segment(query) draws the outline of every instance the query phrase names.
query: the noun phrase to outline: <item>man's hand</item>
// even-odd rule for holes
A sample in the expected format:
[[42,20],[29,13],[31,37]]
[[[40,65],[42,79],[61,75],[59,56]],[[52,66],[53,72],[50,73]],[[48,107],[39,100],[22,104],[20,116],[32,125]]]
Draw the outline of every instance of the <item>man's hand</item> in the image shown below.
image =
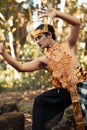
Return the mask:
[[56,17],[56,10],[52,8],[47,8],[49,7],[44,8],[42,7],[38,12],[42,15],[38,16],[40,17],[38,18],[49,17],[51,22],[52,22],[53,18]]

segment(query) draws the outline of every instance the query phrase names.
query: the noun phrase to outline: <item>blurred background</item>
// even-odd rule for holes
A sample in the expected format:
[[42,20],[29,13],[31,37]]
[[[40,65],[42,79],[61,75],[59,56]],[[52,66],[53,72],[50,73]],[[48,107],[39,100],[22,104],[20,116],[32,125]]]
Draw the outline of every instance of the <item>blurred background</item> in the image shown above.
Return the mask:
[[[43,18],[45,19],[38,19],[38,15],[39,15],[37,11],[41,6],[43,6],[47,5],[48,7],[52,7],[63,12],[67,13],[79,18],[81,21],[81,28],[78,41],[77,44],[76,55],[84,69],[87,70],[87,0],[0,0],[0,40],[4,40],[6,41],[5,48],[6,46],[6,51],[20,62],[24,63],[25,62],[29,61],[39,56],[43,55],[42,50],[40,50],[40,49],[32,38],[32,33],[35,27],[39,24],[45,22],[45,23],[49,23],[49,19]],[[19,73],[15,70],[9,65],[7,63],[0,54],[0,92],[14,91],[35,90],[37,89],[51,87],[52,85],[50,76],[48,72],[43,70],[38,71],[31,73]],[[63,42],[70,33],[70,26],[65,22],[60,19],[56,18],[55,18],[52,23],[54,26],[56,31],[57,39],[58,43],[59,43]]]

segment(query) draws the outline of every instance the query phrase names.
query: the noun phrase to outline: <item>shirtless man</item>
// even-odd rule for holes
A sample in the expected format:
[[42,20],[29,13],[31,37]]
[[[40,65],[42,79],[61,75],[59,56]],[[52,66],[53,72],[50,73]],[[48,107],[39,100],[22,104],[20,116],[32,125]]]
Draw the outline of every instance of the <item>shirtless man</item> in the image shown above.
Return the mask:
[[[40,47],[42,49],[47,48],[47,53],[45,56],[39,57],[35,59],[34,60],[23,64],[19,63],[16,59],[12,58],[5,50],[4,43],[0,43],[0,53],[8,63],[18,71],[21,72],[31,72],[36,71],[41,69],[45,69],[49,71],[52,75],[52,77],[54,81],[54,83],[55,87],[57,83],[57,87],[54,88],[41,94],[35,98],[33,109],[33,115],[32,122],[33,120],[32,126],[32,130],[45,130],[44,125],[47,121],[54,117],[57,113],[63,113],[60,115],[60,119],[61,118],[63,114],[65,109],[70,105],[71,105],[71,99],[69,91],[68,92],[69,88],[67,86],[71,83],[76,84],[78,79],[77,78],[75,74],[72,78],[73,72],[72,70],[76,69],[79,65],[80,65],[75,55],[76,42],[77,42],[79,34],[80,26],[80,20],[68,14],[63,13],[56,10],[52,8],[48,8],[39,12],[45,14],[40,17],[50,17],[50,19],[52,19],[56,17],[60,18],[69,24],[73,25],[72,26],[70,35],[64,43],[60,45],[61,44],[57,44],[56,39],[55,32],[53,26],[49,25],[42,24],[35,30],[34,37],[37,43]],[[55,64],[57,64],[58,62],[57,70],[56,72]],[[68,59],[63,62],[62,61],[64,55],[64,59]],[[55,82],[54,78],[56,78],[58,82]],[[55,50],[57,50],[58,57],[56,54]],[[66,75],[68,76],[66,80]],[[51,56],[51,52],[52,54],[52,59]],[[52,60],[55,59],[55,61]],[[63,71],[64,68],[64,73]],[[58,47],[59,45],[59,49]]]

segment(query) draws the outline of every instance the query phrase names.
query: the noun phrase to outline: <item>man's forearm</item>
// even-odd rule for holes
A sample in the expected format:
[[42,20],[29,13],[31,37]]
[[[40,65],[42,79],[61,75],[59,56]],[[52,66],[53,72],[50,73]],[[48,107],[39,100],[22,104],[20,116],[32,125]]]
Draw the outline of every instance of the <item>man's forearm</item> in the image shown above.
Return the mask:
[[56,11],[56,17],[60,18],[72,25],[80,25],[80,20],[79,19],[68,14],[63,13],[59,11]]
[[2,53],[2,55],[5,61],[6,60],[8,63],[9,64],[18,71],[21,71],[21,65],[18,61],[13,58],[5,51]]

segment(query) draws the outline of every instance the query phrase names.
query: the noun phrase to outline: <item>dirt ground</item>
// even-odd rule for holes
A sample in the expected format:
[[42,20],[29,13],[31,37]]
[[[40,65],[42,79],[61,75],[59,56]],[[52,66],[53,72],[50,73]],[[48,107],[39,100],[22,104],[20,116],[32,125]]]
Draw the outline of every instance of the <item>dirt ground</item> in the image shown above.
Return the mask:
[[43,92],[45,90],[39,89],[41,90],[33,91],[27,91],[27,90],[23,92],[10,92],[0,93],[0,107],[5,105],[6,104],[15,103],[17,105],[18,109],[18,111],[23,113],[25,117],[25,130],[31,130],[32,120],[32,111],[33,103],[35,96],[36,96]]
[[[0,106],[7,103],[14,103],[12,102],[16,103],[18,108],[19,112],[22,112],[24,114],[25,118],[25,130],[31,130],[32,120],[32,109],[35,96],[39,95],[41,93],[45,91],[42,89],[38,90],[32,91],[27,91],[27,90],[23,92],[13,92],[1,93],[0,96]],[[74,124],[75,125],[74,119],[72,111],[72,107],[71,107],[67,110],[66,111],[62,120],[60,123],[60,125],[57,123],[56,118],[52,121],[54,122],[51,122],[51,124],[50,123],[47,125],[51,126],[52,125],[53,126],[52,130],[75,130]]]

